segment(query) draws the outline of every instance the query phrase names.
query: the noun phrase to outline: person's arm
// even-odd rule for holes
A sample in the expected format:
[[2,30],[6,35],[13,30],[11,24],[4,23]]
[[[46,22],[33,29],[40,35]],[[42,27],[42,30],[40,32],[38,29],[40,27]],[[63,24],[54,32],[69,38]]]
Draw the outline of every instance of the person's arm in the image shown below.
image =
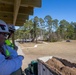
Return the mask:
[[22,64],[23,56],[18,56],[15,58],[9,60],[5,59],[5,56],[0,53],[0,75],[9,75],[13,72],[19,69],[20,68]]
[[9,52],[10,52],[10,56],[13,58],[17,57],[18,55],[17,51],[6,45]]

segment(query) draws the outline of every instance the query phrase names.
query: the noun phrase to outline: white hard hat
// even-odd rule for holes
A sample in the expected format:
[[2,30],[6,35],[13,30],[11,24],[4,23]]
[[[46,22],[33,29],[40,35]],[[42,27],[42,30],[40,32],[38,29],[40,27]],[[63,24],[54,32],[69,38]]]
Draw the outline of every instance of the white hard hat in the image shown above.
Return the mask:
[[10,24],[8,24],[8,27],[9,31],[13,31],[14,33],[15,29],[15,26]]
[[6,23],[2,20],[0,20],[0,32],[9,33],[8,27]]

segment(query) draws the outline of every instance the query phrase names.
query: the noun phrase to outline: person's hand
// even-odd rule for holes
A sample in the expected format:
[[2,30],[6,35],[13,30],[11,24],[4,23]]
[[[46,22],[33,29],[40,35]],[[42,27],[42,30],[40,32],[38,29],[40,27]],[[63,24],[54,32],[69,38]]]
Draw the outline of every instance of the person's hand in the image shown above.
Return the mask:
[[24,56],[22,55],[17,55],[20,56],[24,59]]
[[9,56],[5,58],[8,60],[11,60],[13,58]]

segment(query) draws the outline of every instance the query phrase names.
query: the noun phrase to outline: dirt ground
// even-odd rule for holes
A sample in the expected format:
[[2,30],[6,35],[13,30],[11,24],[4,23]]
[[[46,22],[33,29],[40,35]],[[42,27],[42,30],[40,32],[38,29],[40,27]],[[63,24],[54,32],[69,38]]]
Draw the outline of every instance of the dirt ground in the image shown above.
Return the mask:
[[35,60],[40,57],[47,56],[53,56],[61,58],[66,59],[71,62],[76,63],[76,40],[71,40],[70,42],[62,41],[63,42],[58,42],[48,43],[44,42],[40,44],[39,42],[39,44],[31,43],[27,43],[19,44],[19,46],[20,46],[22,50],[25,55],[25,58],[23,62],[22,69],[24,70],[32,60]]

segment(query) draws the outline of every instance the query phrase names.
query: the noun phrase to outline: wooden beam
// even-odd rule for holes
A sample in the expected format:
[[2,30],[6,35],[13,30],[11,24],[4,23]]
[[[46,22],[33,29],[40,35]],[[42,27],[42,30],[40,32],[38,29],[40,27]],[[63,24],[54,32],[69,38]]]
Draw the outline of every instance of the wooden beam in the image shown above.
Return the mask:
[[16,21],[16,25],[22,25],[26,22],[26,18],[24,19],[19,19]]
[[[0,19],[4,20],[6,22],[7,20],[7,23],[12,23],[13,25],[13,14],[11,13],[7,13],[3,12],[3,14],[1,11],[0,15]],[[28,15],[18,14],[16,22],[18,23],[19,22],[25,22],[25,19],[28,19],[30,17]],[[10,21],[12,22],[9,22]]]
[[21,1],[22,0],[15,0],[14,5],[14,16],[13,21],[13,25],[15,25],[18,13]]
[[0,3],[9,4],[13,5],[14,4],[14,0],[0,0]]
[[19,9],[19,13],[24,13],[22,14],[26,13],[25,14],[33,15],[33,7],[20,7]]
[[13,14],[11,13],[1,12],[0,10],[0,17],[2,17],[7,18],[5,17],[13,18]]
[[13,19],[12,21],[8,20],[10,21],[7,20],[3,20],[8,24],[13,24]]
[[[21,0],[21,5],[20,6],[26,7],[30,6],[35,7],[41,7],[41,0]],[[13,5],[15,3],[13,1],[15,0],[0,0],[0,3],[10,4]]]
[[16,23],[16,26],[23,26],[24,25],[24,21],[23,23]]
[[[15,25],[18,26],[19,25],[20,26],[24,24],[26,20],[27,19],[19,19],[17,20]],[[1,18],[0,19],[4,20],[7,24],[13,24],[13,19]]]
[[27,15],[22,15],[18,14],[16,22],[16,24],[14,25],[18,26],[19,24],[19,26],[23,25],[27,18],[28,20],[29,18],[29,16]]
[[26,18],[25,21],[21,21],[16,23],[16,26],[23,26],[26,21]]
[[27,18],[28,20],[29,15],[24,15],[18,14],[17,18]]
[[[14,25],[17,26],[22,26],[24,23],[24,21],[20,22],[22,21],[19,22],[19,21]],[[8,24],[13,24],[13,21],[2,19]],[[25,20],[26,20],[26,19],[25,18]]]
[[11,14],[4,13],[0,13],[0,19],[5,21],[5,22],[9,20],[10,22],[11,20],[13,24],[13,15]]
[[21,6],[25,6],[23,7],[28,6],[37,7],[41,7],[41,0],[21,0]]
[[[9,17],[0,17],[0,19],[2,19],[6,21],[13,21],[13,18]],[[17,22],[25,22],[25,20],[29,18],[26,17],[24,18],[19,18],[18,17]]]
[[13,18],[9,18],[5,17],[7,18],[1,17],[0,18],[1,19],[7,21],[12,21],[13,23]]
[[13,16],[13,12],[5,11],[0,11],[1,15],[2,13],[7,14],[12,14]]
[[[13,12],[4,11],[0,11],[0,14],[4,13],[4,15],[7,14],[12,14],[13,16]],[[17,14],[25,16],[28,15],[32,15],[34,13],[28,14],[31,12],[27,13],[29,12],[25,13],[19,13]]]
[[18,22],[15,24],[17,24],[21,23],[19,24],[24,23],[27,21],[26,20],[25,18],[25,22],[23,21]]
[[13,12],[13,5],[1,4],[0,2],[0,11],[5,11],[3,12],[8,11]]
[[[12,12],[13,14],[13,5],[1,4],[0,2],[0,11],[8,12]],[[18,14],[19,13],[28,14],[33,15],[33,7],[20,7],[19,10]]]

